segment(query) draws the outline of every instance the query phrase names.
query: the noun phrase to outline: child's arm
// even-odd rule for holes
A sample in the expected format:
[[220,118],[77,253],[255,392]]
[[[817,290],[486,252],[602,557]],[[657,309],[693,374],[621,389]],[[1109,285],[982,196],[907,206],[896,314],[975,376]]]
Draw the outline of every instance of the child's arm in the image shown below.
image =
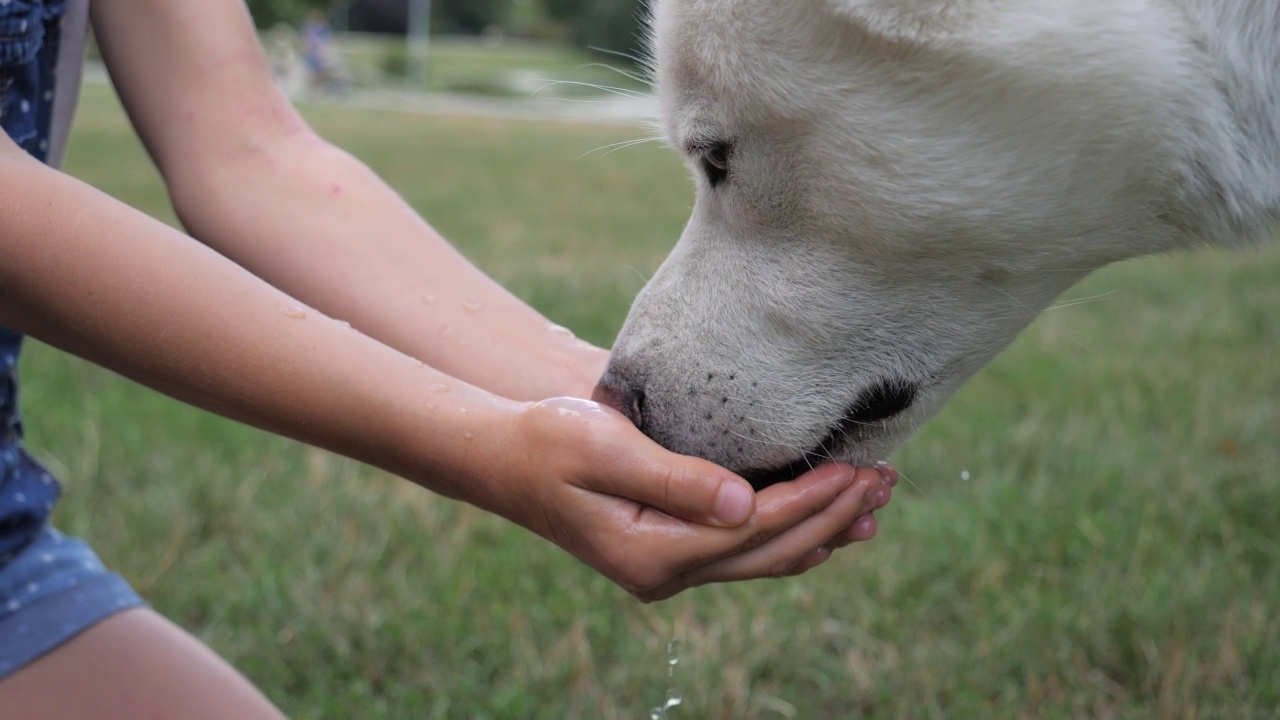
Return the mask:
[[[588,402],[562,399],[533,404],[503,399],[465,384],[313,310],[179,232],[37,162],[4,137],[0,151],[0,324],[24,331],[195,405],[385,468],[444,495],[459,498],[510,519],[555,542],[642,598],[660,598],[694,584],[771,575],[824,560],[823,546],[872,507],[863,507],[863,492],[879,484],[876,474],[831,466],[800,481],[762,491],[752,513],[748,498],[737,517],[712,520],[721,492],[745,490],[741,480],[704,461],[665,452],[616,414]],[[679,521],[645,507],[655,507],[721,527]]]
[[[247,14],[237,0],[174,3],[167,0],[114,0],[93,4],[94,26],[113,80],[138,131],[166,179],[181,221],[192,235],[270,283],[366,333],[449,374],[508,398],[539,399],[560,395],[589,396],[607,355],[565,333],[470,264],[362,163],[314,135],[274,83]],[[449,184],[451,168],[417,157],[423,175]]]

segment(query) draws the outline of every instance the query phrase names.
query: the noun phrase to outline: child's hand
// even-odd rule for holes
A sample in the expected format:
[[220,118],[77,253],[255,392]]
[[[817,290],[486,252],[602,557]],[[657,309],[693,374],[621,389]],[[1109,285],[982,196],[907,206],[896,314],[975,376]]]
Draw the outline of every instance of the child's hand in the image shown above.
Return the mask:
[[490,497],[475,501],[553,541],[645,602],[668,598],[687,588],[709,583],[799,574],[825,561],[834,547],[871,537],[875,527],[868,514],[889,501],[889,474],[839,465],[825,465],[793,482],[778,484],[754,495],[746,481],[707,461],[670,453],[648,439],[620,414],[589,401],[558,398],[529,405],[516,414],[507,456],[495,459],[491,477],[512,477],[511,468],[524,467],[519,484],[486,483]]

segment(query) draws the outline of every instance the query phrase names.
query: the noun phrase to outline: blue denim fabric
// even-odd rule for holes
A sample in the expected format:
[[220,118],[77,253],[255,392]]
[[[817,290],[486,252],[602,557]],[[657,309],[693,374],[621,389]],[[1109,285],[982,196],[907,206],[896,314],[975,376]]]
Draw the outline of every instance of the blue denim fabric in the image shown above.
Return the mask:
[[145,604],[124,579],[106,569],[86,543],[47,527],[39,531],[32,540],[12,561],[0,568],[0,681],[111,615]]
[[60,34],[59,23],[65,8],[65,0],[9,0],[0,4],[0,122],[6,132],[17,144],[42,161],[46,160],[53,95],[53,69],[56,62]]
[[[60,19],[65,7],[64,0],[0,0],[0,127],[26,151],[42,161],[46,159],[53,95],[53,69],[56,61]],[[22,426],[18,408],[18,381],[17,366],[22,344],[22,334],[0,327],[0,567],[35,536],[45,524],[60,493],[59,484],[25,452],[22,446]]]

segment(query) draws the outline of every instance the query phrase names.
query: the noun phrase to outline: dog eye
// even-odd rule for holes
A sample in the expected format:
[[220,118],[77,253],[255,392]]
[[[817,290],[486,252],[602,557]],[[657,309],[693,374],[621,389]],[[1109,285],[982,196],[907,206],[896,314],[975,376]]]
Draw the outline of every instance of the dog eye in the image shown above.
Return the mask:
[[702,154],[700,160],[701,167],[712,188],[718,187],[729,177],[730,149],[728,143],[717,143],[707,148]]

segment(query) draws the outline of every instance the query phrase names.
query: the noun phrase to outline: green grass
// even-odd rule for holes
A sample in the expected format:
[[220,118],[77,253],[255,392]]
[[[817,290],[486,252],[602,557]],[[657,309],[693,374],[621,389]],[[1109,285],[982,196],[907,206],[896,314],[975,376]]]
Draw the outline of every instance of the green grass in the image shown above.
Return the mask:
[[[675,677],[687,700],[672,718],[1275,718],[1280,706],[1280,248],[1238,255],[1207,252],[1127,263],[1096,274],[1070,295],[1105,299],[1049,312],[970,384],[896,459],[906,477],[875,542],[841,551],[829,564],[800,578],[697,589],[666,603],[642,606],[553,547],[496,520],[358,465],[191,410],[35,343],[23,364],[30,444],[65,478],[68,492],[55,518],[66,530],[84,535],[155,604],[230,659],[298,718],[641,718],[665,696],[667,641],[684,641]],[[316,128],[375,167],[473,259],[551,316],[596,342],[609,342],[633,295],[678,235],[692,191],[674,154],[649,146],[581,157],[587,150],[637,134],[614,128],[372,114],[322,108],[307,111]],[[106,90],[89,87],[68,169],[149,212],[171,219],[162,191]]]

